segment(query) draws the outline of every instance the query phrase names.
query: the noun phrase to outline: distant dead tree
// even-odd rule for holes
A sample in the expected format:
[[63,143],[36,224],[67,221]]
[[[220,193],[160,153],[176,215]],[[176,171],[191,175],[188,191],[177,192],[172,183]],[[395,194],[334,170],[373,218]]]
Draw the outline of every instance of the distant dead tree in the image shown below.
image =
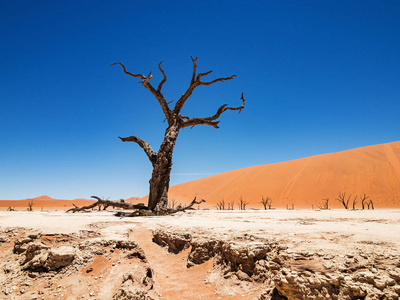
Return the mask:
[[370,208],[370,206],[373,211],[374,209],[374,205],[372,200],[371,199],[366,203],[369,210]]
[[222,200],[219,201],[216,205],[217,209],[220,210],[225,210],[225,202],[223,197]]
[[265,211],[268,207],[268,209],[271,209],[272,205],[272,199],[269,197],[264,198],[264,196],[262,196],[262,198],[261,203],[263,204]]
[[339,194],[338,198],[335,199],[337,200],[341,203],[342,203],[346,210],[347,208],[348,210],[348,206],[352,195],[350,194],[347,198],[346,196],[346,192],[343,193],[339,192]]
[[247,207],[248,203],[245,199],[244,201],[241,195],[240,197],[238,206],[239,208],[239,210],[246,210],[246,205]]
[[366,204],[367,206],[367,201],[369,198],[364,192],[363,196],[359,197],[361,198],[361,201],[362,209],[365,209]]
[[234,200],[231,200],[231,201],[227,203],[228,207],[227,209],[230,210],[234,210]]
[[355,210],[356,210],[355,205],[358,203],[357,196],[355,196],[352,201],[352,209]]
[[27,210],[29,211],[33,211],[34,202],[35,201],[31,200],[27,203],[28,207]]
[[7,211],[15,211],[15,206],[13,209],[10,205],[7,209]]
[[294,210],[294,206],[295,207],[293,203],[292,203],[290,208],[288,204],[286,204],[286,209],[289,210]]
[[321,200],[324,201],[322,207],[321,205],[317,205],[318,208],[322,210],[328,210],[329,208],[329,198],[326,198]]
[[172,157],[176,141],[179,133],[181,129],[188,127],[192,128],[198,125],[207,125],[215,128],[219,128],[220,116],[228,110],[241,112],[244,108],[245,104],[245,100],[242,93],[241,97],[242,103],[239,107],[231,107],[226,104],[220,106],[214,115],[207,117],[191,117],[182,115],[181,110],[196,88],[200,86],[208,86],[233,79],[236,75],[228,77],[219,78],[209,81],[201,81],[205,76],[209,75],[212,71],[201,73],[197,73],[197,58],[191,57],[193,65],[192,77],[189,86],[176,102],[173,108],[169,106],[172,101],[168,102],[161,91],[164,84],[167,80],[166,74],[161,66],[162,62],[157,66],[163,77],[158,87],[154,87],[150,82],[153,77],[150,72],[147,76],[140,74],[135,74],[128,72],[123,64],[119,62],[111,64],[121,66],[125,74],[141,80],[141,84],[156,98],[164,114],[167,127],[164,135],[164,139],[159,148],[158,152],[154,151],[149,143],[135,136],[123,137],[119,138],[124,142],[133,142],[137,144],[142,148],[152,164],[153,169],[150,181],[149,194],[147,209],[154,214],[165,214],[168,203],[168,194],[172,164]]

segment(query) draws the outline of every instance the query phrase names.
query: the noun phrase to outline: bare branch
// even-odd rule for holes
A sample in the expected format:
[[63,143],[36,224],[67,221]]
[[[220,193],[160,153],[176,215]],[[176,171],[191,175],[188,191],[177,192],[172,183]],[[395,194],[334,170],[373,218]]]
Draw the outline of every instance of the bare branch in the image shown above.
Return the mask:
[[218,124],[219,122],[220,121],[216,121],[221,115],[223,113],[228,110],[234,110],[232,111],[239,110],[239,114],[243,108],[244,110],[245,100],[242,92],[241,98],[239,98],[243,101],[241,106],[237,107],[228,107],[227,104],[222,105],[218,110],[215,115],[214,115],[210,117],[198,118],[194,118],[186,120],[182,122],[182,128],[185,127],[199,125],[207,125],[211,126],[215,128],[219,128]]
[[196,204],[200,204],[204,202],[206,202],[206,200],[202,199],[198,201],[196,201],[197,195],[197,193],[194,198],[190,204],[184,207],[177,206],[179,207],[175,209],[166,208],[162,208],[162,209],[165,213],[170,214],[175,213],[180,211],[184,211],[188,209],[192,209],[192,206]]
[[110,65],[116,65],[116,64],[120,65],[123,69],[124,73],[133,77],[137,78],[146,79],[146,77],[142,74],[135,74],[128,72],[123,64],[119,62],[115,62],[117,63],[113,63]]
[[166,77],[164,72],[161,68],[161,63],[159,64],[159,68],[163,74],[164,75],[164,79],[163,80],[160,84],[157,90],[150,84],[149,80],[152,79],[151,70],[148,76],[144,76],[143,74],[133,74],[127,71],[125,67],[122,63],[118,62],[115,63],[111,64],[112,65],[116,65],[116,64],[120,65],[123,69],[124,73],[133,77],[137,78],[141,78],[142,80],[141,82],[144,87],[151,92],[158,101],[170,125],[172,122],[172,118],[171,111],[163,95],[160,90],[162,86],[166,80]]
[[212,71],[210,71],[203,73],[199,73],[196,77],[197,61],[197,57],[195,58],[191,57],[193,64],[193,72],[191,82],[189,87],[187,90],[180,98],[177,102],[175,106],[174,111],[175,113],[179,113],[187,99],[190,97],[196,87],[201,85],[205,85],[207,86],[215,83],[233,79],[237,75],[233,75],[229,77],[222,78],[218,78],[209,82],[203,82],[201,81],[201,77],[209,75]]
[[[219,78],[209,82],[200,82],[200,85],[204,85],[208,86],[217,82],[222,82],[224,81],[234,79],[232,78],[236,77],[236,75],[232,75],[232,76],[224,78]],[[207,75],[213,71],[209,71],[208,73],[202,73],[206,75]],[[200,75],[201,74],[197,75],[200,76]]]
[[191,57],[193,64],[193,73],[191,81],[191,84],[193,84],[195,80],[196,74],[197,65],[196,62],[198,58],[196,57],[197,58],[193,58],[191,55]]
[[[160,83],[157,89],[157,92],[160,93],[161,91],[161,89],[163,85],[166,81],[167,79],[165,73],[161,67],[162,62],[160,62],[158,66],[158,67],[160,71],[163,75],[163,79]],[[168,102],[167,104],[169,104]]]
[[124,138],[118,137],[124,142],[134,142],[136,143],[144,150],[150,161],[153,165],[155,164],[157,156],[156,152],[151,148],[150,144],[143,140],[135,136],[132,136]]

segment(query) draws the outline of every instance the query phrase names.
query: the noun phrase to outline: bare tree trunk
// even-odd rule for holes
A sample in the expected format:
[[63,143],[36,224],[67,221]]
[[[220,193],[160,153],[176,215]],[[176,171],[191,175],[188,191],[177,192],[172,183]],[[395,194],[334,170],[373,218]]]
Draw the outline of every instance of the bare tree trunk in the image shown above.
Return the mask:
[[153,168],[152,176],[149,182],[150,184],[150,188],[148,204],[148,208],[152,211],[160,211],[164,208],[167,208],[168,202],[168,194],[170,178],[170,175],[172,167],[172,156],[175,145],[176,140],[178,136],[179,131],[179,127],[178,122],[175,121],[173,125],[169,126],[166,131],[164,140],[159,149],[156,161]]

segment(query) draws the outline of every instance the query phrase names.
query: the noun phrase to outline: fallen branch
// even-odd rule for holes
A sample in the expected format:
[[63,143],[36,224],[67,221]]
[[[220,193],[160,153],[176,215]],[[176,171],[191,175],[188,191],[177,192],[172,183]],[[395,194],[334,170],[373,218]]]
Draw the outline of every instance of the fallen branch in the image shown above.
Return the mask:
[[[86,206],[79,207],[73,204],[74,208],[71,208],[66,211],[66,213],[71,212],[73,213],[78,212],[88,212],[92,209],[98,206],[109,207],[107,206],[122,208],[127,209],[137,210],[133,212],[118,212],[114,215],[121,217],[151,216],[156,216],[152,211],[148,209],[148,207],[142,204],[133,204],[120,201],[116,201],[104,200],[96,196],[90,196],[98,201]],[[207,201],[203,199],[199,200],[201,201],[196,201],[197,195],[196,195],[193,200],[190,204],[184,207],[178,207],[175,209],[171,208],[167,208],[161,209],[165,215],[171,214],[189,209],[193,209],[192,206],[196,204],[200,204]]]
[[192,209],[192,206],[196,204],[200,204],[204,202],[207,202],[203,199],[199,200],[201,201],[196,201],[197,195],[197,193],[194,198],[190,204],[184,207],[177,207],[176,209],[168,208],[163,208],[162,210],[167,214],[172,214],[177,212],[184,211],[188,209]]
[[146,206],[139,204],[133,204],[124,202],[120,202],[107,200],[103,200],[96,196],[91,196],[91,198],[93,198],[97,200],[98,201],[86,206],[79,207],[74,204],[74,208],[69,209],[65,212],[73,212],[73,213],[82,211],[86,211],[94,208],[101,205],[106,206],[116,207],[126,209],[128,209],[147,210],[147,206]]

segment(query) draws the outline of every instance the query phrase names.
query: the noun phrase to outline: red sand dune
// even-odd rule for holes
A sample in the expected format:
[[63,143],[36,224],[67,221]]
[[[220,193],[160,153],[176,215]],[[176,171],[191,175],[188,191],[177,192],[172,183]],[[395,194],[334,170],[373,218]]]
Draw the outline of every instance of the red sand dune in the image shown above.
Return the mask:
[[19,210],[28,208],[28,203],[33,201],[33,210],[36,211],[43,209],[67,209],[73,207],[72,203],[78,206],[82,206],[92,204],[93,200],[82,199],[66,200],[62,200],[54,199],[48,196],[41,196],[39,197],[21,200],[0,200],[0,209],[3,210],[9,207]]
[[[372,199],[376,208],[400,208],[400,142],[389,143],[359,148],[336,153],[324,154],[280,163],[250,167],[236,170],[177,185],[170,188],[169,200],[173,199],[177,202],[188,203],[197,192],[199,198],[204,198],[207,202],[202,207],[215,208],[216,203],[223,199],[227,202],[234,200],[236,210],[240,195],[249,203],[247,208],[262,208],[261,197],[272,197],[272,207],[279,208],[284,208],[293,204],[295,208],[311,208],[322,204],[322,198],[330,198],[329,207],[338,208],[344,207],[336,199],[340,191],[360,197],[364,192]],[[360,201],[356,204],[356,208],[361,208]]]

